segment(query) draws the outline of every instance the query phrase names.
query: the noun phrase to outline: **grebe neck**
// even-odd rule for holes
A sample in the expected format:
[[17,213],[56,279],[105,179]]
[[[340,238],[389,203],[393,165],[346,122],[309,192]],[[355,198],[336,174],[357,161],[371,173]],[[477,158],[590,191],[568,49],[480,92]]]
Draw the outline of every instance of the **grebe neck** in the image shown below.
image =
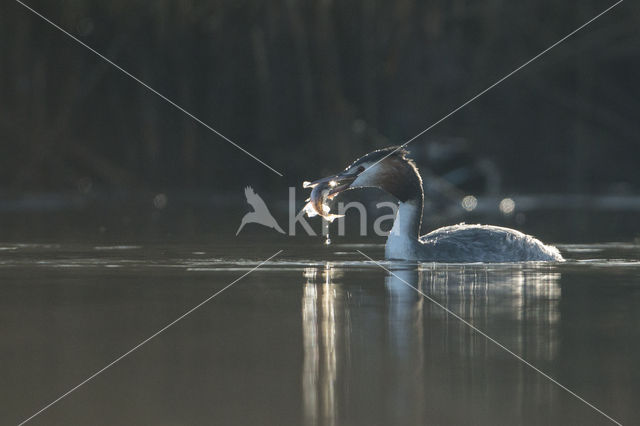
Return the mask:
[[408,200],[410,201],[400,202],[395,220],[389,236],[408,238],[415,239],[417,240],[420,234],[421,222],[422,222],[423,204],[422,200]]
[[394,259],[415,260],[419,259],[419,237],[422,219],[423,205],[422,199],[416,199],[407,201],[400,202],[394,223],[386,242],[385,249],[385,257],[388,259]]

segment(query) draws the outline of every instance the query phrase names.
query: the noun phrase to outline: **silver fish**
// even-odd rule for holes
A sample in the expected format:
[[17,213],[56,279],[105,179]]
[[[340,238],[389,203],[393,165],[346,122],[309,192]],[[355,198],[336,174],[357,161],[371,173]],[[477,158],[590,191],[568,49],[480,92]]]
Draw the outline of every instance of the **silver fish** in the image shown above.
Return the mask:
[[327,221],[331,222],[337,218],[344,216],[330,213],[330,207],[327,203],[327,199],[334,198],[330,195],[331,191],[336,185],[335,181],[328,178],[328,179],[316,181],[312,183],[307,181],[303,182],[303,188],[312,188],[312,192],[307,200],[304,210],[308,217],[312,217],[318,215],[322,216]]

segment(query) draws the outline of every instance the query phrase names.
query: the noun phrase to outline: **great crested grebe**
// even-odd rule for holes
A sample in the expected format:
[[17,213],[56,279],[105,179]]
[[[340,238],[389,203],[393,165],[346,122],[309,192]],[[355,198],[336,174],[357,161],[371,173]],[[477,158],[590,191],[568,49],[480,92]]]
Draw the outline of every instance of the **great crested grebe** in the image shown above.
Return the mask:
[[331,198],[348,189],[367,187],[377,187],[393,195],[399,201],[399,208],[385,246],[385,258],[390,259],[457,263],[480,262],[564,261],[557,248],[545,244],[533,237],[512,229],[488,225],[470,225],[462,224],[443,227],[420,237],[424,198],[424,194],[421,176],[414,162],[407,157],[407,151],[396,147],[389,147],[372,152],[356,160],[341,173],[304,185],[314,188],[311,202],[307,207],[307,212],[313,211],[329,218],[328,208],[322,204],[324,199],[318,203],[318,193],[322,191]]

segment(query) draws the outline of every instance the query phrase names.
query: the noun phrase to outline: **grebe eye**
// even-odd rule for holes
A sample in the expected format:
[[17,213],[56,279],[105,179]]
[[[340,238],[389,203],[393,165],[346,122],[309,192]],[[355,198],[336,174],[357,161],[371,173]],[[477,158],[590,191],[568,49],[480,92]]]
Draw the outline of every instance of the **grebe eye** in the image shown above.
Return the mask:
[[360,173],[364,171],[365,169],[365,167],[363,166],[359,166],[357,170],[358,173]]

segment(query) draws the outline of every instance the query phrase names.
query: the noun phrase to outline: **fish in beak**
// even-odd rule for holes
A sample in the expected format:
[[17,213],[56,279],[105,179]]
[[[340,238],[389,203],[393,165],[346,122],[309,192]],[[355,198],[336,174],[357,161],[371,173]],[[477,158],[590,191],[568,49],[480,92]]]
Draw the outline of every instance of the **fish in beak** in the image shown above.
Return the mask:
[[305,213],[310,217],[318,215],[331,222],[342,215],[334,214],[330,213],[330,207],[327,203],[327,200],[332,200],[335,196],[349,188],[351,184],[357,177],[357,173],[347,173],[347,171],[311,182],[306,181],[302,183],[304,188],[312,188],[312,192],[304,208]]

